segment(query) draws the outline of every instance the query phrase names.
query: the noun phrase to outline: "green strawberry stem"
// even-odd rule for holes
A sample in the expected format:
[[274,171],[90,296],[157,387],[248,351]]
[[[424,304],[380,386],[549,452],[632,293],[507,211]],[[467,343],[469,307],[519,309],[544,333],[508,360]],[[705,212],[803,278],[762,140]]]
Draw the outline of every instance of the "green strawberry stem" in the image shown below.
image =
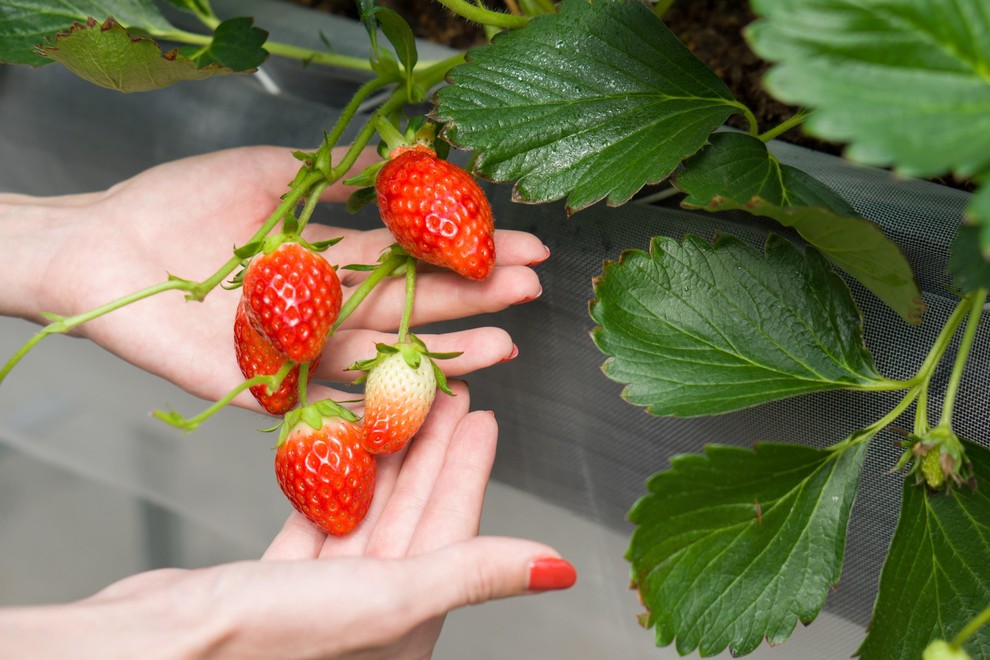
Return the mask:
[[973,344],[982,317],[983,309],[987,299],[987,289],[979,289],[966,297],[970,300],[969,317],[957,352],[950,378],[945,391],[941,416],[938,426],[947,429],[951,429],[951,422],[956,397],[966,363]]
[[990,623],[990,607],[987,607],[964,627],[951,642],[951,646],[955,649],[961,649],[964,643],[982,626]]
[[405,295],[403,311],[398,330],[398,343],[408,343],[408,335],[415,298],[416,278],[416,263],[414,257],[407,257],[406,264],[405,291]]
[[[315,184],[309,192],[302,210],[299,216],[295,221],[295,233],[300,234],[308,222],[318,203],[322,194],[332,183],[327,179],[323,179]],[[287,223],[292,214],[286,212],[285,217]]]
[[793,115],[767,131],[759,135],[757,138],[766,143],[793,128],[803,123],[810,115],[811,111],[807,109],[801,109]]
[[468,20],[483,25],[511,29],[525,27],[528,23],[529,17],[492,11],[463,0],[438,0],[441,4],[457,14]]
[[308,406],[308,386],[310,363],[306,362],[300,364],[300,369],[298,379],[298,400],[300,408]]
[[[908,389],[904,397],[889,413],[866,429],[834,445],[833,449],[840,450],[852,445],[868,440],[885,427],[895,421],[917,398],[918,404],[915,414],[914,433],[922,436],[928,429],[926,414],[928,389],[936,367],[940,362],[960,325],[969,316],[969,320],[946,394],[946,399],[943,408],[943,420],[951,419],[951,408],[968,353],[971,348],[987,293],[985,290],[980,290],[963,298],[944,325],[925,359],[914,378],[903,383]],[[948,408],[948,416],[944,413]]]
[[329,151],[335,146],[359,109],[361,104],[373,93],[386,85],[400,81],[402,77],[397,74],[379,76],[366,82],[357,90],[348,103],[343,109],[334,126],[326,137],[324,143]]
[[406,138],[396,127],[393,123],[384,117],[376,117],[375,124],[375,128],[387,145],[389,153],[402,146],[407,144]]
[[330,330],[331,336],[350,315],[382,280],[391,275],[406,262],[408,255],[395,244],[391,252],[370,272],[368,276],[354,291],[343,304],[336,320]]
[[242,392],[257,385],[265,385],[272,392],[276,391],[295,364],[291,361],[286,361],[275,375],[259,375],[243,381],[231,390],[223,397],[200,413],[190,418],[185,418],[175,410],[165,411],[155,410],[153,416],[177,428],[187,431],[195,430],[200,424],[226,406],[237,396]]

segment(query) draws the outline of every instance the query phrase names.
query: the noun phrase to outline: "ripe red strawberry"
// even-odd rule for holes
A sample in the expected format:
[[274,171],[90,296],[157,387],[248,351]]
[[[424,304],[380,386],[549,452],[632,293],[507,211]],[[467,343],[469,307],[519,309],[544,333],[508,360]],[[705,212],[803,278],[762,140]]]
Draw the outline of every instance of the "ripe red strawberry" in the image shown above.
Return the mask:
[[257,255],[245,271],[243,279],[243,295],[248,302],[247,316],[253,325],[269,339],[275,348],[297,362],[310,362],[322,352],[329,330],[339,314],[342,296],[340,282],[334,269],[323,256],[295,242],[284,242],[270,253]]
[[397,148],[377,175],[375,188],[381,217],[399,244],[412,256],[432,264],[448,268],[467,278],[479,280],[488,276],[494,266],[495,250],[493,237],[494,227],[491,209],[484,192],[468,172],[456,165],[438,158],[433,150],[421,145]]
[[348,534],[363,520],[371,505],[375,486],[377,470],[376,459],[361,447],[362,434],[360,423],[342,417],[317,414],[317,419],[323,423],[318,430],[300,418],[281,439],[277,448],[274,466],[279,485],[294,507],[327,534],[340,536]]
[[[242,298],[235,313],[234,334],[234,343],[236,358],[242,374],[249,379],[258,375],[275,375],[289,358],[274,347],[265,335],[261,334],[249,321],[246,314],[246,301]],[[269,395],[267,386],[259,385],[250,388],[251,393],[268,412],[275,415],[282,415],[292,408],[298,400],[298,389],[299,365],[291,369],[275,393]],[[317,355],[310,365],[310,377],[319,362],[321,355]]]
[[414,338],[414,343],[401,344],[394,346],[379,345],[377,357],[356,364],[352,367],[368,371],[365,384],[364,436],[363,447],[372,454],[388,454],[402,449],[418,431],[428,415],[438,387],[449,394],[446,378],[430,357],[451,357],[457,354],[430,354],[418,338]]

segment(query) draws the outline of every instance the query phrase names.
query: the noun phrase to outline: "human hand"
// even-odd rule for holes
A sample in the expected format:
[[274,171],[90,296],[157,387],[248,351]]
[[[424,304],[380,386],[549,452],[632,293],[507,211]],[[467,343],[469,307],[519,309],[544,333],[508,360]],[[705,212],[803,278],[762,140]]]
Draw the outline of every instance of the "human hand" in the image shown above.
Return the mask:
[[575,578],[574,569],[552,549],[535,541],[477,536],[483,498],[495,452],[497,429],[494,416],[487,412],[468,413],[469,395],[463,383],[453,382],[454,397],[440,397],[417,437],[405,450],[380,458],[376,498],[365,521],[348,537],[327,537],[296,513],[291,516],[261,561],[236,563],[192,571],[168,569],[130,577],[81,602],[60,607],[0,611],[0,656],[7,649],[16,657],[60,657],[60,651],[85,652],[101,657],[146,657],[150,650],[165,657],[308,658],[424,658],[430,656],[448,610],[493,599],[570,587]]
[[[0,280],[9,283],[0,300],[0,312],[40,320],[42,311],[71,316],[165,280],[169,274],[196,281],[206,278],[231,257],[233,246],[243,244],[275,208],[300,165],[284,147],[247,147],[193,157],[156,166],[101,193],[48,198],[0,195],[0,235],[8,252],[0,269]],[[167,291],[79,326],[78,334],[89,337],[123,359],[167,379],[199,397],[215,401],[243,380],[233,357],[232,328],[238,293],[216,289],[202,303],[186,302],[182,291]],[[491,312],[540,295],[540,283],[529,265],[547,258],[546,248],[531,234],[499,230],[496,234],[497,267],[485,282],[471,282],[447,272],[424,272],[419,279],[413,325]],[[345,369],[356,360],[373,356],[376,341],[395,341],[387,335],[397,329],[402,306],[403,282],[386,280],[332,336],[314,378],[338,382],[350,381],[357,375]],[[510,357],[515,349],[508,334],[498,328],[477,328],[433,337],[421,336],[434,352],[464,352],[442,364],[448,375],[457,376]],[[310,224],[303,235],[312,242],[342,235],[344,239],[324,254],[334,264],[373,263],[392,239],[386,229],[348,231]],[[340,270],[345,299],[365,274]],[[343,201],[349,192],[342,186],[333,186],[323,195],[326,201]],[[245,392],[234,403],[260,409]],[[335,394],[316,387],[310,392],[313,400]]]

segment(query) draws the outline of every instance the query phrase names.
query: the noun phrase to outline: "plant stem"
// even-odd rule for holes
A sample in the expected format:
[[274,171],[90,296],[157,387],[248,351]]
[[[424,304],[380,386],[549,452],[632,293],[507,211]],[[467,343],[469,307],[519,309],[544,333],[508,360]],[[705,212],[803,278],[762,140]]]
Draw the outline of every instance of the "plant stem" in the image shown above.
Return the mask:
[[358,57],[320,51],[278,42],[266,41],[263,47],[271,54],[308,63],[314,63],[360,71],[373,71],[370,60],[366,57]]
[[407,256],[403,251],[393,249],[393,252],[386,257],[354,291],[342,306],[339,314],[330,331],[331,336],[339,327],[381,281],[393,273],[398,267],[404,263]]
[[511,29],[524,27],[529,21],[528,17],[493,11],[476,6],[464,0],[438,0],[438,2],[460,16],[470,21],[484,25]]
[[956,649],[960,649],[966,640],[970,637],[982,626],[990,622],[990,607],[987,607],[964,627],[956,636],[950,644]]
[[316,205],[320,200],[322,193],[331,185],[331,181],[326,179],[320,181],[313,185],[306,199],[306,202],[298,218],[298,228],[297,230],[300,234],[315,210]]
[[200,413],[190,418],[185,418],[175,411],[154,411],[153,416],[171,425],[186,431],[193,431],[204,421],[226,406],[238,395],[249,388],[259,385],[265,385],[270,392],[278,389],[285,378],[295,365],[293,361],[286,361],[275,375],[260,375],[243,381],[231,390],[223,397]]
[[811,110],[801,109],[793,115],[776,126],[761,134],[757,137],[763,142],[767,142],[781,135],[791,129],[803,123],[811,114]]
[[415,259],[412,257],[407,257],[406,264],[405,293],[405,298],[402,316],[398,330],[398,343],[406,343],[415,299],[416,277],[416,270]]
[[324,142],[329,150],[335,147],[340,138],[350,123],[362,103],[374,92],[390,83],[397,82],[400,78],[396,76],[379,76],[365,83],[357,90],[348,103],[343,109],[334,126]]
[[829,449],[833,451],[843,451],[852,446],[868,441],[878,433],[896,420],[914,401],[918,394],[920,388],[916,387],[908,391],[898,404],[883,417],[864,429],[833,445]]
[[734,101],[728,104],[740,110],[746,119],[749,127],[749,134],[753,136],[758,136],[759,127],[758,122],[752,110],[742,103],[737,101]]
[[958,304],[942,328],[933,345],[914,378],[909,382],[913,385],[919,385],[924,382],[930,380],[935,368],[941,360],[954,334],[971,308],[972,302],[971,298],[965,297]]
[[970,300],[969,318],[962,337],[947,387],[944,395],[942,411],[939,424],[940,427],[951,428],[951,421],[956,397],[966,363],[982,318],[983,308],[987,298],[987,289],[980,289],[966,297]]
[[299,406],[304,407],[308,405],[308,394],[307,390],[308,386],[310,364],[309,362],[300,363],[298,378],[298,396]]

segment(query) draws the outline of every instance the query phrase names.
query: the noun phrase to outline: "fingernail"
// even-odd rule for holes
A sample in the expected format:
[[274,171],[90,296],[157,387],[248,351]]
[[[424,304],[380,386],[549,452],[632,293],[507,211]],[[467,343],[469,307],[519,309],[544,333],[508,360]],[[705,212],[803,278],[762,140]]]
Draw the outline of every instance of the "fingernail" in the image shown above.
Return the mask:
[[543,247],[545,252],[544,256],[529,263],[528,266],[535,266],[540,264],[547,260],[550,256],[550,252],[549,248],[545,245]]
[[518,348],[514,343],[511,352],[506,356],[499,360],[499,363],[502,363],[510,361],[516,358],[519,353]]
[[575,567],[565,560],[557,557],[538,558],[530,564],[528,589],[532,591],[560,590],[569,588],[575,584],[577,577]]
[[512,304],[517,305],[524,304],[535,300],[539,298],[542,294],[542,287],[535,295],[526,297],[519,300]]

